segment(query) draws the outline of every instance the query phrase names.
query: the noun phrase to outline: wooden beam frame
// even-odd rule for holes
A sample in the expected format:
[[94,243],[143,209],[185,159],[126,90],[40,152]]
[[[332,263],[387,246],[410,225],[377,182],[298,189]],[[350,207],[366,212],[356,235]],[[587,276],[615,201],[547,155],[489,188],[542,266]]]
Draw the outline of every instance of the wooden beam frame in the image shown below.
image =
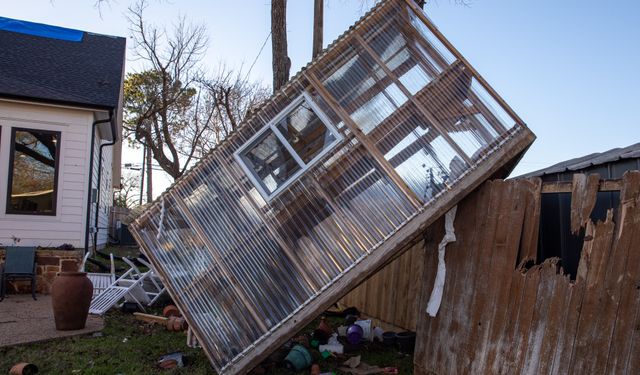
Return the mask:
[[[541,194],[566,193],[572,193],[573,189],[573,183],[570,181],[566,182],[543,182]],[[619,179],[614,180],[600,180],[598,191],[605,192],[620,191],[623,185],[623,181]]]
[[414,13],[423,23],[453,55],[465,65],[472,73],[472,74],[481,84],[487,91],[518,124],[525,125],[525,123],[494,89],[488,83],[464,57],[444,36],[430,21],[423,12],[423,10],[418,7],[414,0],[405,0],[405,3],[412,9]]
[[388,176],[414,207],[418,208],[422,206],[421,200],[408,186],[387,161],[375,145],[372,140],[367,137],[353,120],[349,114],[344,111],[344,110],[318,79],[313,72],[305,72],[304,75],[308,79],[312,86],[323,98],[326,101],[332,105],[334,110],[359,141],[379,165],[384,173]]

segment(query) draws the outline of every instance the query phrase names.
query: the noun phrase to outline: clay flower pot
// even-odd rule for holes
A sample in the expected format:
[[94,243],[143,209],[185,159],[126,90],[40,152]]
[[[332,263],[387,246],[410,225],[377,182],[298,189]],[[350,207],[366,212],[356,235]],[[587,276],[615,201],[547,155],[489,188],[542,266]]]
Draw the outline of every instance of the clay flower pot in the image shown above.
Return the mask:
[[36,365],[29,363],[21,362],[23,363],[18,363],[16,364],[10,369],[9,374],[12,375],[28,375],[35,374],[38,372],[38,368]]
[[93,285],[84,272],[59,272],[54,280],[51,291],[53,309],[56,328],[58,330],[79,330],[85,327],[92,296],[93,292]]

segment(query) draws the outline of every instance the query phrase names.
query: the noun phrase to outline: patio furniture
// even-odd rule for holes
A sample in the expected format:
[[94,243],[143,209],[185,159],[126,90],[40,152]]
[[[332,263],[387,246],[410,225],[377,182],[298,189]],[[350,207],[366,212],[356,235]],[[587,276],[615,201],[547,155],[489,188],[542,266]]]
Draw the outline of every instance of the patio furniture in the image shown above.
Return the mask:
[[[142,303],[145,302],[144,298],[145,294],[141,286],[149,273],[140,273],[137,267],[133,266],[99,294],[93,298],[90,307],[89,314],[102,315],[126,296],[128,296],[128,300],[134,302],[144,311],[144,307]],[[126,262],[131,266],[130,262]],[[140,297],[143,301],[139,300]]]
[[5,254],[5,261],[0,272],[0,302],[4,299],[6,291],[6,285],[9,280],[27,279],[31,279],[31,293],[34,300],[36,300],[35,292],[36,290],[36,264],[35,259],[36,251],[36,247],[7,247]]
[[141,272],[139,268],[129,259],[122,257],[123,261],[129,265],[130,269],[117,279],[92,300],[89,312],[91,314],[102,315],[116,304],[123,298],[127,301],[136,303],[142,311],[145,311],[145,306],[151,306],[166,290],[164,286],[158,278],[150,264],[142,260],[141,263],[150,268],[147,272]]
[[[143,287],[149,299],[147,306],[151,306],[166,292],[166,288],[162,282],[160,277],[153,266],[147,261],[141,258],[136,258],[136,261],[148,268],[149,272],[148,282],[143,283]],[[127,258],[126,263],[131,263]],[[136,266],[132,264],[134,267]]]
[[[116,281],[115,266],[114,261],[114,257],[112,253],[110,253],[110,273],[101,273],[87,272],[87,276],[91,281],[93,285],[93,299],[97,296]],[[83,262],[80,269],[81,272],[85,272],[86,263],[91,253],[87,252],[83,258]]]

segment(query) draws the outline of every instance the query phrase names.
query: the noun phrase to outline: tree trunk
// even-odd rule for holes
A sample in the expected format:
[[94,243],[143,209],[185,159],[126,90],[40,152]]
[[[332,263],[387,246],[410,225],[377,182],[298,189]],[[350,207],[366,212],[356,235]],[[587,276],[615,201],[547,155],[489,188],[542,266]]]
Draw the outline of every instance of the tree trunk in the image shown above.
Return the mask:
[[271,7],[271,23],[272,45],[272,57],[273,79],[273,91],[275,92],[287,83],[289,79],[290,67],[291,64],[288,56],[287,47],[286,20],[286,0],[272,0]]
[[146,153],[146,162],[147,184],[146,190],[147,196],[147,203],[149,203],[153,201],[152,183],[152,153],[150,149],[148,149]]
[[314,0],[314,15],[313,36],[313,40],[312,57],[314,58],[319,55],[323,48],[323,0]]

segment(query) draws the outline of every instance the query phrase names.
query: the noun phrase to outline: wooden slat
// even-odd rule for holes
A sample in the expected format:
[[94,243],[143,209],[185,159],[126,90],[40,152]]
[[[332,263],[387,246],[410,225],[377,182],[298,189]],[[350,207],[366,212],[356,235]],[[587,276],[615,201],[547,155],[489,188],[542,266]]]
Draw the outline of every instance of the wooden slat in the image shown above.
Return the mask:
[[620,304],[618,308],[607,361],[605,374],[639,373],[640,369],[636,365],[629,367],[631,360],[640,356],[637,349],[633,351],[633,331],[637,332],[637,324],[636,319],[640,307],[638,301],[638,293],[637,288],[640,283],[640,252],[637,247],[640,241],[640,190],[640,171],[626,173],[623,177],[624,182],[620,197],[621,203],[620,221],[627,225],[617,232],[619,246],[628,247],[623,278],[620,295]]
[[573,174],[573,184],[571,204],[571,233],[577,235],[580,229],[584,227],[589,219],[591,212],[595,206],[599,182],[599,174],[592,174],[588,176],[584,174]]
[[526,190],[525,198],[526,210],[522,231],[522,240],[517,261],[518,265],[527,260],[533,260],[535,263],[537,256],[540,221],[541,201],[541,197],[540,192],[543,184],[539,178],[535,178],[528,181],[522,185]]
[[[573,190],[573,182],[543,182],[541,192],[542,194],[559,193],[571,193]],[[600,180],[599,182],[598,191],[602,192],[615,191],[621,191],[623,184],[622,180]]]

